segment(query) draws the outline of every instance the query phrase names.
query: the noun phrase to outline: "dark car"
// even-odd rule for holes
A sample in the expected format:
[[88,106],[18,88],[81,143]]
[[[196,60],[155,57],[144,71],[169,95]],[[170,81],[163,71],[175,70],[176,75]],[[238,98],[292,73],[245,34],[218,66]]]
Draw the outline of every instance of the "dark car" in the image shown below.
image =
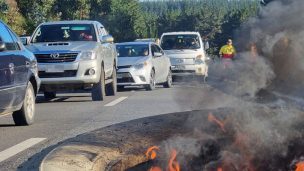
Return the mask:
[[24,47],[20,40],[12,30],[0,20],[0,115],[10,114],[12,113],[14,121],[16,125],[29,125],[34,122],[35,108],[35,103],[36,95],[38,91],[40,84],[40,80],[37,73],[37,62],[35,56],[29,51]]

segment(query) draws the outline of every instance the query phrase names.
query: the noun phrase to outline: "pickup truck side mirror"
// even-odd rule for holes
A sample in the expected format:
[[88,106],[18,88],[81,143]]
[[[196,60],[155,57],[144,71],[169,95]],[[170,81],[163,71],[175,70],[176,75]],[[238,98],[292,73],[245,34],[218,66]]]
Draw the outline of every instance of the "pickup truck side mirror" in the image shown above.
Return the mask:
[[163,54],[159,52],[154,52],[154,57],[161,57]]
[[101,43],[113,43],[114,42],[114,38],[110,35],[105,35],[107,36],[100,36]]
[[204,43],[204,49],[206,50],[210,48],[209,46],[209,42],[207,41],[205,42]]
[[4,42],[1,41],[0,44],[0,52],[5,51],[6,50],[6,46]]
[[23,45],[25,45],[25,46],[30,44],[30,38],[32,37],[28,36],[24,36],[20,37],[20,39]]

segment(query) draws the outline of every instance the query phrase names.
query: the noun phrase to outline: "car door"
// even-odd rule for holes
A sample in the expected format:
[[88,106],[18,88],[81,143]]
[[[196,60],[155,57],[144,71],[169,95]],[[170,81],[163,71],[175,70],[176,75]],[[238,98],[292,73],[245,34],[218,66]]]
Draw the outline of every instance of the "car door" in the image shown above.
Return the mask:
[[160,68],[160,73],[163,73],[160,76],[160,78],[162,82],[166,81],[168,74],[169,68],[170,68],[169,64],[169,60],[165,55],[165,54],[161,48],[157,45],[155,45],[157,49],[157,51],[158,51],[162,54],[164,54],[160,57],[159,58],[160,66],[159,70]]
[[25,49],[21,49],[21,43],[15,34],[7,27],[7,29],[11,36],[13,40],[13,43],[11,48],[12,58],[14,66],[14,79],[15,93],[16,95],[14,99],[14,103],[13,106],[19,106],[23,101],[26,88],[29,80],[28,81],[28,76],[30,68],[31,62],[29,57],[27,57],[27,53]]
[[[110,74],[112,70],[112,55],[110,43],[102,42],[102,47],[104,63],[105,68],[104,68],[106,75],[106,76],[110,76]],[[98,29],[99,37],[105,36],[108,35],[107,31],[105,29],[102,25],[98,25]]]
[[15,96],[14,81],[14,66],[12,57],[13,55],[11,52],[11,42],[14,42],[13,41],[5,25],[1,22],[0,23],[0,42],[4,43],[6,47],[1,51],[0,52],[0,114],[11,112],[13,108],[13,104]]
[[[116,48],[116,44],[115,46],[114,42],[112,43],[108,43],[109,47],[108,45],[108,51],[110,58],[109,63],[109,67],[110,65],[111,69],[114,64],[114,59],[115,59],[117,55]],[[103,31],[104,35],[110,36],[110,35],[106,29],[104,28],[102,28],[102,33]]]
[[151,45],[152,55],[152,62],[155,69],[155,79],[157,83],[160,83],[162,81],[161,78],[163,73],[161,72],[162,70],[162,66],[161,68],[162,62],[162,57],[157,57],[153,54],[155,54],[155,52],[161,53],[160,52],[156,45],[154,44]]

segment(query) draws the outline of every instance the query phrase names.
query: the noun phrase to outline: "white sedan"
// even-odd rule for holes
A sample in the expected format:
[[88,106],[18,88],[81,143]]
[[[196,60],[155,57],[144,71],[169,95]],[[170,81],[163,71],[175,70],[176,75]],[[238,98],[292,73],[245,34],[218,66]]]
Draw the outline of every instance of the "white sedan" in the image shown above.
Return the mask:
[[125,86],[143,86],[147,90],[153,90],[157,84],[162,84],[164,87],[169,88],[172,86],[172,79],[171,66],[170,59],[166,56],[161,48],[156,44],[152,42],[128,42],[124,43],[120,43],[116,44],[118,55],[118,63],[117,80],[118,88],[122,88]]

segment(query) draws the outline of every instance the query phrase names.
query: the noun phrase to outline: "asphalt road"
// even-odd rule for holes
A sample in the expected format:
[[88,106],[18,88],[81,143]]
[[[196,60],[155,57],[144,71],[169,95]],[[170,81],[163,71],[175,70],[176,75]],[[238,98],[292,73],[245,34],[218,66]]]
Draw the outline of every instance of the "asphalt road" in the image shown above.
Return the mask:
[[70,94],[59,94],[57,98],[51,101],[44,101],[43,97],[38,96],[36,110],[36,119],[34,124],[30,126],[19,127],[15,126],[10,115],[0,117],[0,171],[13,170],[33,170],[37,169],[37,165],[32,167],[23,167],[28,160],[32,160],[32,156],[51,146],[55,145],[59,142],[83,133],[114,124],[144,117],[169,113],[203,109],[214,109],[240,103],[238,99],[221,91],[210,84],[206,84],[197,82],[181,82],[174,85],[174,87],[169,89],[159,87],[153,91],[146,91],[142,89],[128,89],[113,97],[107,97],[105,101],[101,102],[92,102],[89,94],[74,93]]

